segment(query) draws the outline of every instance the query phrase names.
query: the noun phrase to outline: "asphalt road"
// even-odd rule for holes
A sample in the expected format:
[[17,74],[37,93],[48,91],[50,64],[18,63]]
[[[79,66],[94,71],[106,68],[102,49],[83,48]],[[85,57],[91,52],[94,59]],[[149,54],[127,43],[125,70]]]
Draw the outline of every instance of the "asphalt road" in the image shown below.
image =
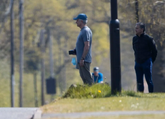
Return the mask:
[[0,108],[0,119],[31,119],[33,115],[36,111],[38,108]]

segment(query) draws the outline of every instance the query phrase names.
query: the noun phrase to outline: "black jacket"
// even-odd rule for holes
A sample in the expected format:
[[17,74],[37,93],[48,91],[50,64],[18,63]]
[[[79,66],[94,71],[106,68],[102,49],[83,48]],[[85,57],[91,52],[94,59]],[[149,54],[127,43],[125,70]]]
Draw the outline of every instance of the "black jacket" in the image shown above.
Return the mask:
[[133,41],[132,43],[135,57],[135,61],[138,63],[144,63],[147,59],[152,58],[152,62],[154,62],[156,58],[157,54],[157,51],[154,40],[153,39],[153,38],[146,34],[142,34],[139,38],[139,36],[135,36],[133,37]]

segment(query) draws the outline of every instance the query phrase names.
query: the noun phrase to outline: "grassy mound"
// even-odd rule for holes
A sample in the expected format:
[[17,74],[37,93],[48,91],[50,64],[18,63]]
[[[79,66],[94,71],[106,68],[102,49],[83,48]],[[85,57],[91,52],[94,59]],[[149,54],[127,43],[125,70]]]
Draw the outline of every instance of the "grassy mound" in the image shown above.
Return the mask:
[[85,85],[74,84],[69,87],[68,91],[64,94],[63,98],[69,98],[67,97],[72,98],[98,98],[107,97],[111,95],[111,89],[109,85],[104,83],[102,84],[95,84],[91,86]]
[[[63,98],[100,98],[114,96],[114,95],[111,94],[111,87],[108,85],[110,84],[104,83],[100,84],[95,84],[91,86],[85,85],[76,84],[72,84],[67,91],[62,97]],[[133,91],[126,91],[122,90],[122,92],[116,95],[115,96],[126,96],[137,97],[141,97],[141,94],[139,93],[137,93]]]
[[105,84],[95,84],[91,86],[83,85],[71,85],[70,87],[63,97],[55,100],[51,103],[47,105],[46,105],[41,108],[44,113],[64,113],[79,112],[83,112],[112,111],[120,111],[118,110],[125,111],[143,111],[150,110],[148,111],[155,110],[165,110],[165,94],[163,93],[143,93],[131,91],[126,91],[122,90],[122,92],[115,95],[111,95],[111,89],[109,85]]

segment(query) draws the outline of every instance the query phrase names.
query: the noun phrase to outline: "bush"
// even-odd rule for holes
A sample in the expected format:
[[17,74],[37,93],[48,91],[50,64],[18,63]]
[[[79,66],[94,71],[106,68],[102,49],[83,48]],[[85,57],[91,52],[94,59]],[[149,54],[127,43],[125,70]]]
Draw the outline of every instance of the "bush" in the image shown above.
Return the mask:
[[91,86],[85,85],[73,84],[69,87],[68,91],[64,94],[63,98],[69,98],[67,97],[74,98],[98,98],[107,97],[111,95],[111,89],[109,85],[104,83],[102,84],[95,84]]

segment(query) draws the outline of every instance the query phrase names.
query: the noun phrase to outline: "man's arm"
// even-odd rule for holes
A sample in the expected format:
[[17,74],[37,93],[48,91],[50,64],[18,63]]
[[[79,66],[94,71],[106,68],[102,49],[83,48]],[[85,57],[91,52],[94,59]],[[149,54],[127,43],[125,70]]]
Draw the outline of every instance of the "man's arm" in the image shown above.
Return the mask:
[[103,83],[103,74],[101,72],[100,74],[99,77],[100,75],[99,79],[99,83]]
[[155,43],[156,42],[152,39],[150,44],[152,52],[152,61],[153,63],[156,59],[157,55],[157,49]]
[[84,60],[89,50],[90,46],[90,42],[89,41],[85,41],[87,42],[84,42],[84,47],[83,54],[81,58],[82,59]]
[[84,65],[84,61],[87,54],[89,50],[90,46],[90,33],[88,31],[84,31],[83,39],[84,43],[84,47],[82,57],[81,55],[80,66],[83,66]]
[[84,61],[87,54],[89,50],[90,45],[89,41],[85,41],[87,42],[84,42],[84,47],[83,54],[80,61],[80,66],[83,66],[84,65]]
[[133,37],[132,40],[132,48],[135,52],[134,43],[135,37]]

